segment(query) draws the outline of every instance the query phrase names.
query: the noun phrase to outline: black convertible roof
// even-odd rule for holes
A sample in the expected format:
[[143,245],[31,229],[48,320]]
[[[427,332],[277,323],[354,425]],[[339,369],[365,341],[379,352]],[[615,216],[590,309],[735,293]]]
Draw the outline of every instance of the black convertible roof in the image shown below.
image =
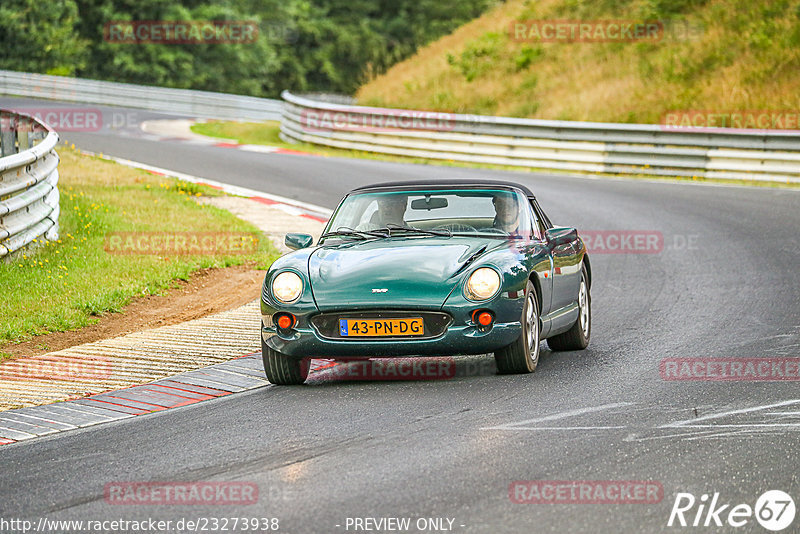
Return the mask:
[[534,194],[527,187],[514,182],[491,180],[463,179],[443,179],[445,180],[409,181],[390,182],[373,184],[356,188],[351,192],[359,192],[383,190],[402,190],[413,189],[422,187],[430,189],[477,189],[489,187],[496,187],[504,189],[515,189],[520,191],[531,199],[535,198]]

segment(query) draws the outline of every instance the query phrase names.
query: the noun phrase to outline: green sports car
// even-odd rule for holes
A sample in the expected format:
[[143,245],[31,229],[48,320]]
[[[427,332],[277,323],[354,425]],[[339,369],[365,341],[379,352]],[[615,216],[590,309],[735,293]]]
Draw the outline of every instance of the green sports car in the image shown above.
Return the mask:
[[554,350],[579,350],[588,347],[591,330],[591,269],[585,245],[574,228],[554,227],[528,188],[505,181],[448,181],[384,183],[358,188],[346,195],[333,214],[316,246],[311,235],[287,234],[285,244],[295,250],[276,261],[266,275],[262,293],[262,351],[266,376],[274,384],[301,384],[307,379],[311,358],[342,360],[417,356],[444,356],[494,353],[499,373],[530,373],[537,367],[542,339]]

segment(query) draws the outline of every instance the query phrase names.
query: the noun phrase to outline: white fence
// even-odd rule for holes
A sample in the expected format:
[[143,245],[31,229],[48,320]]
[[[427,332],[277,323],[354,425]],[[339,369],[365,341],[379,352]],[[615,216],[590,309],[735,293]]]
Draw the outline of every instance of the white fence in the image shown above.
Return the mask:
[[282,101],[221,93],[147,86],[0,70],[0,94],[34,97],[64,101],[136,108],[192,117],[234,120],[280,120]]
[[800,182],[800,136],[797,132],[728,130],[723,128],[696,130],[670,128],[654,125],[553,121],[415,111],[343,105],[304,98],[285,91],[282,95],[286,102],[281,123],[281,137],[287,142],[302,142],[339,148],[406,156],[575,172],[672,176],[788,182]]
[[50,128],[33,117],[0,110],[0,200],[0,258],[41,237],[52,240],[58,238],[59,194],[57,187],[59,158],[54,149],[58,142],[58,135]]

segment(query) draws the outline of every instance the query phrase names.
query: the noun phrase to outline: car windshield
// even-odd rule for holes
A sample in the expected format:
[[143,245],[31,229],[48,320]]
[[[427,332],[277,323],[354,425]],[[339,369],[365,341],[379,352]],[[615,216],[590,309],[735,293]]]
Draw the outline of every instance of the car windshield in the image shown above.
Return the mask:
[[352,194],[346,197],[334,214],[324,233],[329,236],[345,239],[355,234],[371,236],[377,238],[399,235],[466,235],[505,238],[528,238],[531,234],[530,208],[524,194],[509,190],[495,190],[460,189],[452,190],[369,192]]

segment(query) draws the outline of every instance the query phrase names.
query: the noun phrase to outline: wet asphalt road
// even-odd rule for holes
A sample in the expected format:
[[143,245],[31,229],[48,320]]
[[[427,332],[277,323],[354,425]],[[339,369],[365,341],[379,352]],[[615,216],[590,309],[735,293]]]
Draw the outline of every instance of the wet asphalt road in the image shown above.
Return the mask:
[[[637,230],[661,232],[664,248],[656,254],[593,254],[593,327],[590,347],[583,352],[553,353],[544,346],[539,368],[532,376],[498,376],[491,357],[457,358],[457,377],[449,380],[345,382],[320,372],[306,387],[269,387],[169,411],[0,447],[0,518],[115,519],[279,518],[281,532],[378,532],[354,528],[356,518],[411,518],[410,532],[443,532],[417,522],[418,518],[444,518],[452,532],[666,532],[671,531],[766,532],[752,517],[743,528],[668,528],[667,524],[677,492],[718,495],[720,504],[753,504],[766,489],[784,490],[800,505],[800,382],[669,381],[661,377],[658,364],[665,358],[800,357],[800,193],[792,191],[607,180],[279,154],[262,154],[144,138],[133,123],[158,114],[138,111],[129,128],[97,133],[66,132],[61,137],[83,148],[334,208],[341,195],[356,185],[396,179],[474,177],[517,180],[531,188],[554,223],[597,231]],[[103,500],[105,484],[123,481],[196,481],[244,481],[259,486],[259,502],[240,506],[114,506]],[[509,486],[518,480],[651,480],[664,488],[661,502],[640,504],[517,504],[509,496]],[[784,532],[800,531],[800,517]],[[697,505],[685,517],[693,521]]]

